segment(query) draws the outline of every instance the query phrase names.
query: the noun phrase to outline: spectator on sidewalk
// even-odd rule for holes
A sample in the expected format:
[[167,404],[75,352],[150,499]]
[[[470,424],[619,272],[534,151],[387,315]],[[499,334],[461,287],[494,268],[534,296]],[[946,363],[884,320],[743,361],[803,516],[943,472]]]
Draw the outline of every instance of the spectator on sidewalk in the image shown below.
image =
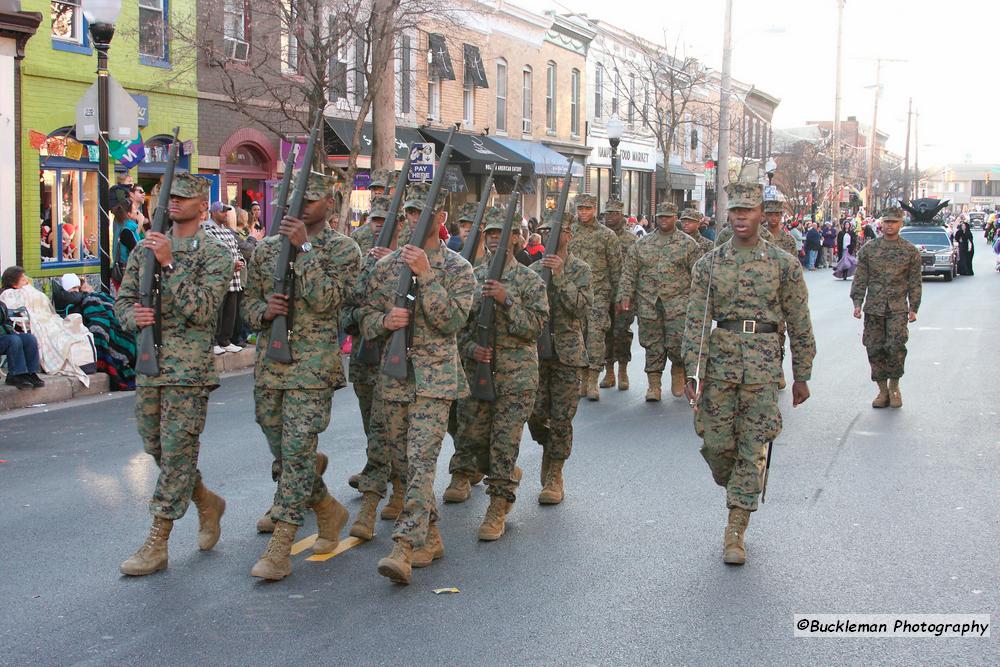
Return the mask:
[[18,332],[15,328],[6,305],[0,301],[0,355],[5,355],[7,359],[7,376],[4,383],[22,389],[26,389],[44,386],[44,382],[36,375],[40,371],[38,344],[34,336],[29,333]]
[[216,330],[216,343],[212,351],[217,355],[227,352],[233,353],[241,351],[242,347],[233,343],[238,334],[238,317],[243,288],[241,278],[241,272],[245,264],[238,237],[229,227],[227,221],[232,207],[222,202],[214,202],[210,209],[210,219],[201,225],[206,233],[218,241],[229,250],[233,263],[233,272],[229,287],[221,307]]
[[544,255],[545,249],[541,242],[541,235],[537,233],[531,233],[528,238],[528,242],[525,247],[525,251],[531,259],[532,263],[541,259]]
[[796,247],[796,252],[799,259],[802,264],[805,265],[804,238],[799,226],[799,222],[794,220],[791,224],[790,234],[795,241]]
[[816,223],[808,223],[805,241],[805,247],[807,255],[807,269],[811,271],[815,269],[818,256],[822,249],[822,236],[817,227]]
[[835,246],[836,248],[837,231],[829,221],[823,223],[822,233],[822,265],[824,268],[828,267],[832,268],[834,266],[833,253]]

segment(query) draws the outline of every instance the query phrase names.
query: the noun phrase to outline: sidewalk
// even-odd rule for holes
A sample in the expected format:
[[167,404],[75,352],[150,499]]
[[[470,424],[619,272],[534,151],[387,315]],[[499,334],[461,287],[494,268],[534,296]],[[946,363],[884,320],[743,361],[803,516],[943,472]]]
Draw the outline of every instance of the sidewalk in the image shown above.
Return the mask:
[[[109,393],[109,377],[103,373],[90,374],[90,387],[85,387],[77,380],[61,376],[41,375],[46,384],[42,388],[22,390],[0,383],[0,413],[33,406],[54,404],[77,398],[96,396]],[[216,368],[219,373],[236,371],[253,367],[255,357],[255,347],[251,345],[237,353],[228,353],[216,356]]]

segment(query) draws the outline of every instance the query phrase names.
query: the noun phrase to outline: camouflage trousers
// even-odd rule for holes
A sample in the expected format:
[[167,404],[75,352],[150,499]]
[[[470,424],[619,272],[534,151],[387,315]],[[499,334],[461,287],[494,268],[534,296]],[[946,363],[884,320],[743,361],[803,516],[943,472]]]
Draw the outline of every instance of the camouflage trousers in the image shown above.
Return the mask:
[[611,319],[609,313],[609,302],[605,300],[598,301],[592,306],[588,315],[585,330],[585,342],[590,370],[599,370],[603,368],[605,357],[605,342],[607,333],[611,325]]
[[631,327],[632,323],[636,316],[633,311],[626,311],[622,313],[616,313],[614,303],[609,308],[609,317],[611,324],[607,331],[605,339],[605,359],[606,363],[620,362],[625,364],[631,360],[631,349],[633,338]]
[[461,399],[458,409],[458,432],[455,444],[455,452],[450,462],[449,472],[471,474],[478,472],[486,473],[486,492],[491,495],[497,495],[511,502],[515,502],[518,483],[515,479],[515,468],[524,426],[534,404],[533,391],[524,391],[515,393],[498,395],[495,403],[471,398]]
[[354,382],[352,384],[354,392],[358,400],[364,432],[367,436],[369,433],[369,427],[374,391],[374,384]]
[[579,401],[578,386],[578,368],[564,365],[557,360],[546,360],[539,363],[539,384],[532,411],[527,423],[533,439],[540,444],[551,458],[563,460],[570,458],[573,440],[573,429],[572,422],[577,410]]
[[683,364],[681,350],[685,322],[683,317],[674,318],[666,316],[661,304],[657,304],[658,317],[654,318],[639,317],[639,341],[645,351],[645,373],[663,373],[668,358],[672,364]]
[[280,468],[271,516],[275,520],[301,526],[305,509],[314,505],[329,494],[321,476],[316,473],[316,457],[318,436],[329,426],[332,389],[277,389],[254,387],[256,421],[261,427],[275,462]]
[[907,354],[906,343],[908,339],[908,313],[877,315],[865,313],[862,341],[866,348],[871,370],[871,377],[873,381],[902,378],[904,371],[905,358]]
[[[410,543],[415,549],[425,543],[429,522],[438,520],[434,490],[434,484],[437,464],[447,423],[450,400],[417,396],[413,402],[382,401],[385,440],[389,445],[393,467],[402,471],[401,477],[405,490],[403,507],[393,529],[393,540]],[[383,494],[388,478],[387,474],[382,480]]]
[[394,416],[392,411],[398,403],[383,400],[380,392],[373,385],[372,400],[367,434],[366,463],[360,474],[358,490],[362,492],[373,492],[384,497],[389,482],[392,477],[401,477],[406,468],[405,449],[405,440],[402,459],[394,457],[394,447],[388,432],[390,421]]
[[199,452],[199,437],[204,428],[210,388],[201,386],[141,386],[136,389],[135,411],[138,431],[144,445],[144,451],[153,457],[160,470],[153,495],[148,505],[152,515],[175,521],[184,516],[191,500],[193,490],[202,477],[197,467]]
[[767,447],[781,432],[781,415],[777,405],[777,384],[737,384],[707,378],[704,383],[700,408],[695,417],[695,431],[704,440],[700,452],[708,464],[716,483],[727,490],[727,508],[736,507],[756,511],[762,486]]

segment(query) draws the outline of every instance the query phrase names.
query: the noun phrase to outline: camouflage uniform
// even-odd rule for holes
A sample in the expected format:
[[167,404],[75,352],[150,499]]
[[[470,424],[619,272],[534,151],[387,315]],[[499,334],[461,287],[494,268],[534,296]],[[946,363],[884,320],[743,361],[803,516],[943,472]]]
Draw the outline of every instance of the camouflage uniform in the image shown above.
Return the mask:
[[[657,229],[643,237],[629,249],[626,255],[619,288],[620,299],[634,295],[633,308],[638,314],[640,343],[646,351],[645,369],[646,373],[662,373],[669,358],[673,366],[683,367],[681,348],[685,315],[691,283],[691,270],[702,254],[698,244],[678,228],[668,234]],[[672,204],[661,204],[657,209],[657,216],[676,215],[676,207]]]
[[879,238],[865,244],[858,253],[858,264],[851,291],[851,297],[855,307],[863,307],[864,317],[863,342],[867,351],[873,381],[901,378],[904,372],[908,334],[908,311],[918,311],[922,296],[921,269],[921,255],[913,244],[901,238],[894,240]]
[[[781,431],[781,417],[777,404],[777,385],[781,375],[780,354],[781,338],[775,333],[743,333],[712,326],[711,322],[748,321],[776,325],[784,320],[790,333],[794,380],[809,381],[815,349],[808,305],[808,294],[799,260],[761,240],[754,248],[736,248],[728,241],[698,261],[693,270],[683,347],[687,371],[693,375],[697,367],[704,385],[700,408],[695,417],[696,432],[703,438],[702,453],[717,483],[727,489],[727,507],[755,511],[760,493],[767,447]],[[761,205],[760,185],[736,182],[729,185],[730,207],[752,207]],[[698,364],[703,324],[706,338],[700,368]],[[711,294],[706,303],[711,271]]]
[[[232,278],[233,258],[223,245],[199,229],[192,237],[176,238],[170,232],[174,271],[160,270],[162,344],[158,350],[159,376],[138,375],[135,407],[138,430],[144,444],[144,450],[154,458],[160,470],[149,508],[154,517],[175,520],[184,516],[201,476],[197,466],[200,436],[205,423],[209,392],[220,385],[212,352],[219,309]],[[152,250],[138,248],[130,255],[115,304],[115,313],[126,329],[137,332],[133,307],[140,304],[140,282],[145,262],[153,261]],[[184,198],[207,197],[208,182],[186,173],[177,173],[170,194]]]
[[[468,385],[460,363],[455,336],[465,323],[472,305],[475,283],[471,266],[456,253],[449,250],[442,244],[427,253],[433,275],[415,282],[412,318],[408,330],[409,377],[402,381],[381,373],[377,377],[376,397],[371,426],[379,429],[391,449],[393,461],[406,472],[404,505],[395,525],[393,539],[418,548],[425,543],[429,522],[438,520],[433,488],[436,466],[451,402],[468,394]],[[388,333],[383,324],[385,315],[394,305],[402,263],[399,249],[378,262],[368,280],[370,298],[360,306],[361,334],[370,339],[385,338]],[[388,465],[380,465],[371,472],[378,480],[368,480],[366,489],[383,495],[391,473]]]
[[[733,227],[727,222],[720,231],[715,245],[719,246],[733,238]],[[772,235],[762,222],[758,231],[760,239],[773,244],[774,240]],[[794,257],[798,256],[797,250],[793,247],[793,252],[789,253]],[[786,232],[789,238],[791,238],[794,245],[794,239]]]
[[[588,317],[585,337],[590,371],[597,372],[602,368],[605,357],[605,335],[611,324],[610,307],[615,302],[622,265],[621,243],[615,233],[598,222],[596,218],[587,225],[575,220],[573,227],[573,238],[570,242],[569,252],[587,263],[591,267],[593,283],[593,300]],[[576,206],[596,206],[596,198],[588,193],[577,196]]]
[[[636,316],[634,311],[627,311],[616,314],[613,302],[609,307],[609,315],[611,323],[605,338],[605,363],[620,363],[627,364],[631,359],[631,351],[633,336],[631,325]],[[623,258],[628,250],[639,238],[623,224],[619,229],[611,229],[618,238]],[[605,212],[622,211],[624,206],[620,200],[607,200],[605,207]]]
[[[353,231],[350,238],[355,241],[359,248],[362,256],[366,255],[373,246],[375,241],[375,235],[371,223],[367,222]],[[372,216],[369,213],[369,218]]]
[[[693,235],[689,235],[697,244],[702,255],[706,254],[714,249],[715,245],[712,240],[705,237],[698,233]],[[683,211],[680,216],[678,221],[679,229],[684,220],[694,220],[700,222],[705,218],[700,212],[692,208],[688,208]]]
[[[592,300],[591,273],[587,264],[568,252],[560,276],[553,275],[551,286],[547,293],[549,305],[549,321],[556,358],[539,361],[538,389],[528,424],[531,436],[543,447],[549,458],[563,460],[570,458],[573,440],[572,421],[576,413],[578,404],[578,370],[588,366],[584,338],[585,316]],[[537,261],[531,267],[540,274],[543,267]],[[564,224],[569,224],[573,217],[567,214]],[[551,223],[543,222],[539,229],[547,227]]]
[[[454,452],[448,472],[472,477],[477,471],[487,472],[487,493],[514,503],[518,480],[514,472],[523,428],[533,406],[538,383],[537,340],[548,317],[548,306],[544,284],[533,270],[519,263],[510,255],[500,279],[512,304],[509,308],[497,303],[493,342],[493,370],[497,397],[493,403],[470,397],[462,400],[457,408],[458,430]],[[479,311],[483,300],[481,291],[489,272],[490,264],[484,263],[475,268],[474,273],[479,287],[468,322],[458,338],[462,356],[470,360],[466,365],[468,376],[472,381],[477,364],[471,360],[475,345]],[[502,228],[502,214],[494,216],[483,230]]]
[[[264,319],[268,296],[273,293],[273,278],[283,237],[268,236],[258,244],[251,261],[247,288],[243,303],[243,315],[249,327],[258,333],[254,389],[256,421],[261,427],[273,457],[281,465],[271,518],[289,524],[302,525],[304,509],[315,505],[329,493],[316,469],[317,436],[328,427],[333,391],[346,385],[338,345],[339,314],[346,292],[357,283],[360,261],[358,246],[351,239],[325,226],[318,235],[310,239],[311,251],[298,253],[293,266],[293,299],[289,301],[290,321],[289,347],[293,362],[284,364],[267,357],[272,323]],[[330,178],[311,173],[304,198],[313,202],[325,197],[330,188]]]

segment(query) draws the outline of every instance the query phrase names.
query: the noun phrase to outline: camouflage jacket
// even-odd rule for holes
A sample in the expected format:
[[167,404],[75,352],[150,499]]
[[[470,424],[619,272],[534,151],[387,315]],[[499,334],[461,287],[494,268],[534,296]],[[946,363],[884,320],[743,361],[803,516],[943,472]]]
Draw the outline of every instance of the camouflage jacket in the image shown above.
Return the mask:
[[[712,321],[755,320],[760,323],[786,323],[792,356],[793,378],[799,381],[809,381],[816,350],[808,304],[808,292],[799,260],[769,243],[759,241],[756,247],[742,250],[727,242],[699,260],[693,271],[683,344],[686,372],[693,374],[697,366],[703,322],[706,334],[700,376],[740,384],[778,383],[781,376],[781,360],[782,336],[777,333],[742,333],[712,327]],[[711,295],[706,294],[713,254]]]
[[713,241],[705,237],[699,233],[698,233],[691,237],[698,245],[702,255],[706,254],[714,249],[715,245]]
[[[548,318],[549,310],[545,287],[537,273],[510,257],[500,279],[512,303],[509,309],[498,303],[495,310],[494,335],[490,345],[494,348],[493,363],[496,390],[498,394],[508,394],[537,389],[538,379],[537,340]],[[489,270],[489,264],[481,264],[475,268],[474,273],[478,285],[472,310],[465,327],[459,337],[460,348],[464,357],[471,359],[477,337],[478,317],[483,298],[481,290]],[[469,364],[470,378],[476,366],[474,362]]]
[[[154,377],[138,374],[137,386],[218,386],[219,380],[212,351],[219,312],[233,275],[233,262],[229,249],[200,229],[192,237],[174,238],[169,230],[166,235],[172,238],[173,273],[161,273],[161,345],[158,356],[160,375]],[[133,306],[140,304],[140,288],[142,269],[146,261],[153,261],[151,250],[138,248],[130,255],[115,304],[115,313],[126,330],[136,331]]]
[[359,247],[362,256],[366,255],[369,250],[373,247],[375,241],[373,229],[369,222],[355,229],[351,235],[351,239],[355,241]]
[[[549,316],[553,333],[552,338],[557,357],[562,365],[583,368],[588,366],[584,337],[585,322],[592,302],[591,272],[587,263],[568,252],[561,275],[553,275],[552,286],[547,292],[549,307]],[[530,267],[541,275],[542,267],[540,262],[535,262]]]
[[662,304],[664,315],[669,318],[683,318],[687,305],[687,297],[690,289],[692,268],[702,255],[698,243],[681,231],[676,229],[668,234],[658,230],[645,236],[630,248],[626,255],[619,288],[619,300],[629,298],[632,302],[631,308],[642,318],[660,318],[657,303]]
[[622,264],[622,254],[621,243],[613,231],[595,221],[589,224],[584,224],[576,220],[572,226],[573,237],[569,244],[569,252],[590,265],[593,279],[594,306],[612,303],[617,293]]
[[638,240],[638,236],[624,225],[619,230],[612,229],[619,241],[620,242],[623,256],[630,246]]
[[266,354],[270,338],[271,322],[264,320],[267,298],[273,291],[273,279],[282,237],[270,236],[258,243],[251,261],[248,282],[242,302],[242,314],[249,328],[258,332],[255,372],[255,384],[261,387],[281,389],[335,389],[346,385],[339,350],[339,314],[347,292],[357,283],[360,265],[360,253],[355,241],[327,227],[311,240],[312,251],[298,254],[294,263],[294,299],[292,303],[289,342],[292,363],[285,364],[269,359]]
[[864,244],[858,253],[857,268],[851,291],[851,299],[856,307],[864,306],[864,312],[879,315],[890,313],[905,313],[911,310],[915,312],[919,309],[922,295],[922,273],[921,254],[913,244],[901,238],[893,241],[879,238]]
[[[428,278],[417,280],[414,291],[413,316],[408,332],[410,373],[407,380],[399,380],[377,371],[376,386],[386,400],[411,403],[417,396],[451,400],[468,396],[468,384],[460,363],[456,335],[466,322],[472,305],[475,282],[471,265],[440,242],[438,248],[428,252],[432,273]],[[383,324],[384,318],[394,305],[401,270],[404,265],[400,258],[401,250],[397,250],[378,261],[368,279],[368,298],[361,304],[359,318],[361,333],[367,340],[388,339],[388,333]],[[383,345],[383,356],[388,345]]]
[[365,255],[363,259],[363,267],[355,284],[348,290],[340,316],[341,331],[353,336],[348,376],[351,383],[360,384],[374,385],[380,372],[379,364],[371,365],[363,364],[358,359],[363,342],[373,342],[378,345],[384,344],[384,338],[373,341],[369,341],[361,336],[360,329],[360,322],[361,306],[368,297],[369,278],[374,271],[377,261],[373,255]]
[[[790,254],[794,257],[798,256],[797,246],[795,240],[789,232],[780,226],[778,235],[771,234],[770,230],[767,226],[762,224],[761,227],[761,236],[766,241]],[[767,232],[769,237],[764,237],[763,232]]]

